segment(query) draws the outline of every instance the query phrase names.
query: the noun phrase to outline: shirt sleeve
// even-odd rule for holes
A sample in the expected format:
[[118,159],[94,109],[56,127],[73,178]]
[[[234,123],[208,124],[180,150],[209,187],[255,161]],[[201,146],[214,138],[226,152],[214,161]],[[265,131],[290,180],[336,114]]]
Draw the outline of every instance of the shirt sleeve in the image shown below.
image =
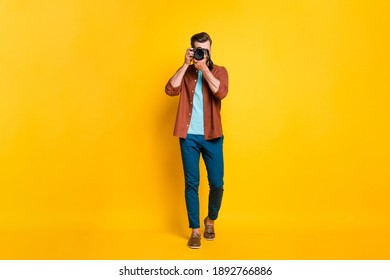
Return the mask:
[[165,87],[165,93],[170,96],[175,96],[179,95],[181,91],[182,85],[181,85],[178,87],[173,87],[170,82],[169,80]]
[[228,73],[226,69],[226,68],[221,66],[217,68],[214,74],[215,77],[220,81],[220,85],[218,91],[213,95],[220,99],[220,100],[226,97],[228,92]]

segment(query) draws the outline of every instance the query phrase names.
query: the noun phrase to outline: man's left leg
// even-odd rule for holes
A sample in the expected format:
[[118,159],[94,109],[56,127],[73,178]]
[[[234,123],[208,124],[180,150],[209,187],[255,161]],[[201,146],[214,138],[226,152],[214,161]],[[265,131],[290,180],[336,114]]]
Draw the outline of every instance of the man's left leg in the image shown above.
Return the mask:
[[224,188],[223,189],[224,183],[223,179],[224,173],[223,146],[224,136],[216,139],[208,140],[203,140],[202,150],[202,154],[206,167],[208,175],[209,187],[209,194],[208,217],[206,217],[204,221],[205,227],[204,237],[208,240],[213,240],[215,237],[214,225],[214,221],[218,218],[219,211],[221,207],[222,200]]

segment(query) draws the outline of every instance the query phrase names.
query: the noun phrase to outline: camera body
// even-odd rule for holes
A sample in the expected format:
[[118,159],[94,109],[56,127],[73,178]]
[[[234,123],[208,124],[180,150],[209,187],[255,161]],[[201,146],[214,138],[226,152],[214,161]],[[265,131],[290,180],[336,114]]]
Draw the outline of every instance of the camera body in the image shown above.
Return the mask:
[[207,53],[208,56],[208,50],[203,48],[197,47],[199,48],[193,49],[194,55],[193,57],[194,59],[199,61],[204,59],[204,57]]

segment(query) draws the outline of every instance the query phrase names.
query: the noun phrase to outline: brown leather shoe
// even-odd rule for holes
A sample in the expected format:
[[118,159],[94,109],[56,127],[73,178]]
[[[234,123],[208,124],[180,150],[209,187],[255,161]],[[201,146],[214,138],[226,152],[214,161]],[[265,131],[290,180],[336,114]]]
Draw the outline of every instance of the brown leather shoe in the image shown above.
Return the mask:
[[205,229],[204,236],[205,239],[210,241],[215,239],[215,237],[214,226],[212,225],[208,225],[206,224],[207,216],[204,220]]
[[192,234],[189,240],[187,245],[188,245],[189,248],[194,249],[199,249],[201,244],[201,238],[200,234]]

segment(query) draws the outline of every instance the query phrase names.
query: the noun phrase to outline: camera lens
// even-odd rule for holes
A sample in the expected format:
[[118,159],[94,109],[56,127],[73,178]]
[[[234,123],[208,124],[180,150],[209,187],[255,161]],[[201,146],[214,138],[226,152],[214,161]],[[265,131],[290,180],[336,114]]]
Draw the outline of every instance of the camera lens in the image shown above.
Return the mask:
[[197,48],[194,52],[194,59],[197,60],[202,60],[204,57],[204,50],[201,48]]

